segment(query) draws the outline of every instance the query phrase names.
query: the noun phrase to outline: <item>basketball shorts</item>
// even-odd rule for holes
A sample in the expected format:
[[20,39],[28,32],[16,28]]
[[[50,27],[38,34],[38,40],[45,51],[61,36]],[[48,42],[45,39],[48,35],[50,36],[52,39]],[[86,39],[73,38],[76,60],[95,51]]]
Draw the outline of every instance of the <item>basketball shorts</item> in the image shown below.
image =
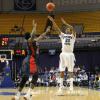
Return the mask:
[[74,53],[67,52],[69,53],[62,52],[60,55],[59,67],[59,71],[65,71],[66,68],[66,66],[69,72],[73,72],[73,70],[75,63],[75,58]]

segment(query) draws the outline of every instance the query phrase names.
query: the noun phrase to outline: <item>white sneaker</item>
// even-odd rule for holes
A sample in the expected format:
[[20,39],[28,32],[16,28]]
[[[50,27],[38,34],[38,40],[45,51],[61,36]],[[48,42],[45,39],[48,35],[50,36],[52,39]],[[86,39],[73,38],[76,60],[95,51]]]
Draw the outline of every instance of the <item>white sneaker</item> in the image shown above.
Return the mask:
[[73,91],[73,86],[70,86],[69,89],[69,91]]
[[75,91],[69,91],[71,90],[67,91],[67,94],[70,95],[75,95]]
[[18,96],[16,96],[11,99],[13,100],[20,100],[20,97]]
[[32,95],[31,94],[29,95],[26,94],[24,97],[24,100],[32,100]]
[[75,91],[74,91],[73,87],[69,87],[69,91],[68,89],[67,94],[71,95],[75,95]]
[[64,95],[62,90],[58,90],[56,94],[56,95],[60,96]]
[[68,84],[70,85],[69,88],[70,91],[73,91],[73,83]]
[[63,86],[64,87],[59,87],[59,89],[56,94],[56,95],[60,96],[64,96],[65,95],[64,91],[65,87]]

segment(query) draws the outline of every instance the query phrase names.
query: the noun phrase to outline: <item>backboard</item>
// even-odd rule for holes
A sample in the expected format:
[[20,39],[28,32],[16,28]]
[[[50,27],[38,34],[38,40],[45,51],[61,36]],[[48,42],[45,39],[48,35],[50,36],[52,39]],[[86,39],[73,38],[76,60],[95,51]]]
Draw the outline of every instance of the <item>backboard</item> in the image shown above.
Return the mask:
[[0,59],[1,61],[5,60],[9,60],[7,61],[11,60],[12,60],[13,55],[12,57],[13,51],[14,50],[0,50]]

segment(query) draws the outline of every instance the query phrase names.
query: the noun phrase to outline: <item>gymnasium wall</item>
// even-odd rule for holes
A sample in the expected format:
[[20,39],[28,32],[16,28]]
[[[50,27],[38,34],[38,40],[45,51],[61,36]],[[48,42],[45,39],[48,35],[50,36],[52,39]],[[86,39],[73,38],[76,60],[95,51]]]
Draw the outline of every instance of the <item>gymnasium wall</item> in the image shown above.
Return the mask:
[[90,11],[95,10],[99,10],[100,8],[100,0],[0,0],[2,5],[1,7],[0,5],[0,11],[33,11],[33,10],[35,11],[44,12],[46,11],[45,6],[47,2],[52,1],[56,4],[56,8],[55,11],[57,12],[61,11],[66,12],[72,11],[70,12],[75,11],[87,11],[92,10]]
[[[21,26],[23,21],[24,15],[25,17],[24,24],[23,28],[24,26],[25,31],[27,31],[31,32],[32,26],[32,19],[35,18],[38,24],[37,32],[38,34],[42,33],[45,27],[46,20],[47,14],[44,13],[48,13],[45,8],[46,3],[50,1],[52,0],[50,0],[27,0],[27,3],[26,0],[4,0],[0,0],[0,11],[4,13],[6,14],[4,14],[0,13],[0,34],[5,33],[9,33],[11,29],[14,25],[18,25]],[[100,0],[53,0],[52,1],[56,4],[56,8],[54,13],[58,13],[56,14],[55,15],[56,19],[55,19],[59,26],[60,25],[61,25],[60,17],[64,17],[64,18],[68,23],[72,24],[83,25],[84,30],[81,30],[85,33],[90,32],[100,32]],[[18,33],[13,33],[16,34],[20,34]],[[10,11],[10,15],[9,13]]]
[[[89,32],[100,32],[100,11],[94,11],[90,12],[82,12],[68,13],[58,14],[57,16],[58,18],[57,19],[61,18],[59,17],[63,17],[68,23],[75,24],[82,24],[84,28],[83,32],[86,32],[84,33]],[[60,24],[60,20],[58,20],[59,25]]]
[[13,11],[14,9],[13,10],[14,6],[14,5],[13,1],[15,0],[0,0],[0,6],[1,4],[0,9],[0,11],[4,11],[2,12],[7,11]]
[[37,2],[37,10],[40,11],[45,11],[45,9],[46,11],[45,6],[48,1],[51,1],[55,3],[56,7],[55,11],[57,12],[61,11],[62,12],[67,12],[72,11],[70,12],[75,11],[84,11],[95,10],[100,9],[100,0],[37,0],[36,4]]
[[[22,22],[23,24],[23,26],[25,31],[27,31],[31,32],[32,28],[32,20],[35,19],[38,25],[37,28],[37,33],[40,34],[44,31],[45,26],[48,14],[32,13],[7,13],[3,14],[0,14],[0,34],[5,33],[6,33],[6,34],[10,32],[11,33],[10,31],[12,27],[13,29],[14,25],[22,26]],[[84,33],[91,32],[100,32],[100,11],[94,11],[90,12],[79,12],[61,13],[55,14],[55,19],[56,23],[60,26],[62,25],[60,18],[62,17],[70,24],[79,24],[83,25],[83,31]],[[25,15],[24,24],[23,21],[23,19]],[[20,34],[18,33],[13,33],[16,34]]]

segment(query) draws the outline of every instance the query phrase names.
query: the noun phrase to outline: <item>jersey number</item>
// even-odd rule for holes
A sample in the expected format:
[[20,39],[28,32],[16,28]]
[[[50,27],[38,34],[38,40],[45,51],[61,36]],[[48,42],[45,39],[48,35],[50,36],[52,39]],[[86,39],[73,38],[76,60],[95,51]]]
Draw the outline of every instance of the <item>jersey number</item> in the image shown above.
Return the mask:
[[65,39],[65,43],[63,44],[67,45],[70,45],[70,39],[66,38]]

